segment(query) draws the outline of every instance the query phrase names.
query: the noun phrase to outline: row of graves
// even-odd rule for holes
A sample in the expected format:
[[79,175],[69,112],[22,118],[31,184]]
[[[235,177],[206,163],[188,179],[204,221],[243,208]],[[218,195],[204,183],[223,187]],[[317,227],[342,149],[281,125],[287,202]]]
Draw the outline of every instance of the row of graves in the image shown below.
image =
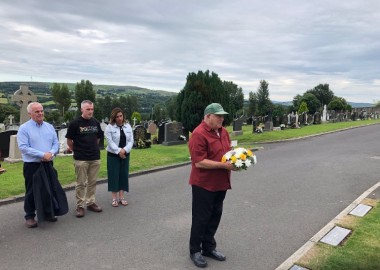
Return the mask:
[[380,114],[378,110],[372,107],[366,108],[355,108],[350,112],[337,112],[333,110],[327,110],[325,105],[322,113],[316,112],[313,114],[304,113],[300,114],[294,112],[281,116],[272,117],[271,115],[250,117],[242,116],[233,121],[233,135],[242,135],[242,125],[252,125],[252,133],[260,133],[264,131],[281,130],[288,128],[298,128],[305,126],[326,123],[332,123],[348,121],[354,121],[372,119],[380,119]]
[[[174,121],[144,121],[137,125],[135,125],[136,119],[133,119],[134,147],[138,149],[150,147],[152,143],[161,144],[167,146],[181,144],[185,144],[189,137],[188,132],[185,132],[182,123]],[[30,119],[26,109],[27,105],[31,102],[37,101],[37,96],[31,91],[27,85],[20,85],[20,89],[17,90],[12,97],[12,99],[20,108],[20,123],[14,123],[14,115],[9,115],[4,123],[0,123],[0,160],[4,160],[10,162],[16,162],[21,161],[21,154],[17,145],[17,134],[19,126]],[[59,155],[72,154],[68,151],[66,135],[67,131],[66,123],[56,128],[56,130],[60,146],[59,149]],[[101,129],[104,131],[107,125],[107,118],[101,122]],[[105,149],[104,140],[99,143],[100,149]]]
[[[138,149],[149,148],[153,144],[161,144],[167,146],[182,144],[186,144],[189,137],[188,133],[185,133],[183,128],[182,123],[174,121],[166,121],[162,122],[152,121],[145,121],[133,127],[134,143],[134,148]],[[14,124],[10,125],[4,125],[4,128],[0,132],[0,159],[10,162],[16,162],[21,161],[21,154],[17,146],[17,134],[19,125]],[[60,147],[59,148],[59,155],[72,154],[68,150],[66,137],[67,129],[67,125],[63,125],[56,128],[57,135]],[[101,124],[102,131],[105,131],[107,124],[104,120]],[[104,140],[101,140],[99,144],[100,149],[104,149],[105,145]]]

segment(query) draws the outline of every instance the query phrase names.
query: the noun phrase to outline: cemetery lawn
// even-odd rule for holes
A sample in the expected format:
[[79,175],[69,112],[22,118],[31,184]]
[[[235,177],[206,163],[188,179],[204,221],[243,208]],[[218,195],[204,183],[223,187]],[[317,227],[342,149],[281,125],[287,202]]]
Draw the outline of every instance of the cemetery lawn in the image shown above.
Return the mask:
[[[380,124],[380,119],[376,120],[371,120],[348,122],[332,123],[308,126],[297,129],[287,129],[279,131],[265,132],[258,134],[252,134],[252,126],[243,126],[243,135],[235,136],[231,136],[231,140],[238,140],[238,146],[248,148],[253,148],[257,143],[296,138],[332,131],[363,125],[374,124]],[[154,145],[150,148],[142,149],[133,149],[131,153],[130,162],[130,173],[147,170],[158,167],[181,163],[190,161],[187,143],[182,145],[167,146],[159,145]],[[21,162],[12,164],[3,162],[1,166],[8,171],[0,175],[0,199],[4,199],[19,195],[23,195],[25,191],[23,173],[23,163]],[[73,159],[70,155],[65,157],[57,157],[54,161],[54,166],[57,170],[59,180],[63,186],[72,185],[75,183],[75,176],[73,163]],[[106,162],[106,150],[101,150],[101,166],[99,174],[99,179],[107,177]],[[232,133],[232,127],[228,126],[227,130]]]
[[343,244],[336,247],[321,243],[318,243],[298,262],[296,264],[303,267],[314,270],[334,270],[338,269],[353,270],[365,269],[366,270],[380,270],[380,201],[367,199],[366,204],[374,206],[374,207],[365,217],[348,216],[338,225],[352,230],[352,233],[347,240],[343,241]]
[[[150,148],[142,149],[133,149],[130,158],[130,171],[131,173],[169,165],[181,163],[190,161],[187,143],[182,145],[167,146],[159,145],[154,145]],[[8,171],[0,175],[0,199],[4,199],[19,195],[23,195],[25,191],[23,173],[23,163],[21,162],[11,164],[9,163],[2,162],[2,167]],[[58,176],[60,183],[64,186],[75,184],[75,175],[72,155],[71,156],[56,157],[54,161],[54,166],[58,172]],[[101,154],[101,166],[99,174],[99,178],[107,178],[106,151],[102,149]]]
[[[338,130],[343,130],[349,128],[373,124],[380,124],[380,118],[375,120],[352,121],[348,122],[327,123],[316,125],[305,126],[297,129],[287,129],[283,130],[259,133],[252,134],[252,126],[243,126],[243,135],[235,136],[231,136],[231,140],[238,140],[239,145],[247,143],[261,143],[288,139],[299,138],[316,134],[335,131]],[[226,128],[232,133],[232,127]]]

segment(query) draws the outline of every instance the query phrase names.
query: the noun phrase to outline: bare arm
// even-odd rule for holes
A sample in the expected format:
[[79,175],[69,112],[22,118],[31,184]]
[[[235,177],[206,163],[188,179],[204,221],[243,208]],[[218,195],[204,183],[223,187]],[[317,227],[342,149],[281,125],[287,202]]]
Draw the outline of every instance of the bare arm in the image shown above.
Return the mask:
[[74,143],[72,139],[67,139],[68,150],[69,149],[71,151],[73,151],[73,147]]
[[203,159],[202,161],[195,163],[195,167],[205,169],[221,169],[232,170],[234,169],[233,165],[227,162],[223,163],[224,162],[219,162],[207,159]]

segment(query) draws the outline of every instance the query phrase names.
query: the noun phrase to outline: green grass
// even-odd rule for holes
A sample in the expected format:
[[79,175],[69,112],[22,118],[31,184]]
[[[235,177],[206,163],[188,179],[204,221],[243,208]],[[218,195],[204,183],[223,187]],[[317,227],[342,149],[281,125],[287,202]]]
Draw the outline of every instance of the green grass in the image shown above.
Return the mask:
[[[352,270],[380,270],[380,202],[376,202],[372,210],[365,217],[361,218],[352,217],[353,221],[348,224],[343,224],[347,228],[353,229],[353,232],[343,246],[333,247],[319,243],[312,249],[312,255],[303,259],[297,264],[313,270],[335,270],[339,269]],[[365,121],[360,121],[314,125],[305,127],[298,129],[289,129],[281,131],[265,132],[261,134],[252,134],[252,126],[243,127],[243,135],[237,136],[231,136],[231,140],[238,140],[239,146],[243,146],[249,148],[254,147],[256,143],[288,139],[307,136],[320,133],[329,132],[363,125],[374,124],[379,124],[380,120],[369,120]],[[187,144],[182,145],[170,146],[154,145],[150,148],[144,149],[134,149],[131,154],[130,172],[142,171],[153,168],[185,162],[189,160],[189,154]],[[16,195],[20,195],[24,193],[24,180],[22,174],[22,163],[3,163],[3,167],[7,169],[6,173],[0,175],[0,199],[8,198]],[[68,185],[72,185],[75,181],[73,160],[71,156],[55,158],[54,165],[58,172],[60,181],[63,186]],[[106,153],[104,149],[101,153],[101,166],[99,178],[106,178],[107,173],[106,166]],[[232,127],[227,127],[228,131],[232,132]]]
[[[154,145],[150,148],[142,149],[136,149],[132,150],[130,158],[130,172],[142,171],[153,168],[185,162],[189,160],[189,154],[187,144],[168,146],[158,145]],[[0,199],[4,199],[25,193],[24,180],[22,173],[23,167],[22,162],[12,164],[3,162],[1,166],[7,170],[7,172],[0,175]],[[72,155],[71,156],[57,157],[54,161],[54,166],[58,172],[59,180],[63,186],[73,184],[75,181],[75,175]],[[99,178],[107,178],[106,159],[106,150],[101,150],[101,166],[99,174]]]
[[0,98],[0,104],[8,104],[8,102],[7,98]]
[[[252,126],[243,126],[243,135],[237,136],[231,136],[231,140],[238,140],[239,146],[250,148],[254,147],[257,143],[300,137],[347,128],[355,126],[380,123],[380,120],[368,120],[364,121],[346,122],[339,123],[315,125],[305,127],[297,129],[288,129],[281,131],[266,132],[259,134],[252,134]],[[188,144],[171,146],[154,145],[150,148],[144,149],[136,149],[132,150],[131,155],[130,172],[136,172],[162,166],[185,162],[190,160],[187,145]],[[7,163],[3,163],[3,167],[8,171],[0,176],[0,200],[25,193],[24,184],[24,179],[22,173],[22,169],[23,163],[17,163],[11,164]],[[73,164],[73,159],[70,155],[65,157],[59,157],[54,160],[54,165],[58,172],[60,182],[63,186],[75,183],[75,176]],[[106,161],[106,153],[104,149],[101,153],[101,168],[99,174],[99,178],[107,178]],[[232,132],[232,126],[227,127],[228,132]]]
[[[375,120],[370,120],[356,121],[333,123],[329,123],[317,125],[311,125],[296,129],[288,129],[277,131],[258,133],[252,134],[252,126],[243,126],[243,135],[237,136],[231,136],[231,140],[238,140],[239,144],[250,143],[256,143],[283,140],[294,138],[298,138],[308,136],[315,134],[334,131],[344,129],[376,123],[380,123],[380,119]],[[232,127],[228,127],[229,131],[232,131]]]
[[376,206],[365,216],[361,218],[355,217],[357,220],[353,226],[353,231],[351,236],[346,240],[342,246],[333,247],[319,242],[315,247],[313,256],[307,262],[303,262],[301,266],[314,270],[335,270],[339,269],[350,270],[380,270],[380,202],[378,202]]

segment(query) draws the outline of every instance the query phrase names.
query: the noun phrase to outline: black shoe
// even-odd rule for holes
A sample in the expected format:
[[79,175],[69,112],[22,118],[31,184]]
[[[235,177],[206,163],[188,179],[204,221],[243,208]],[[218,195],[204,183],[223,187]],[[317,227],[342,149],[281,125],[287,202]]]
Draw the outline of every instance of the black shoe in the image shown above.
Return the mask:
[[195,252],[197,253],[190,254],[190,257],[192,261],[193,261],[196,266],[202,268],[207,267],[207,263],[205,259],[203,257],[201,253],[202,252]]
[[51,222],[56,222],[58,220],[57,217],[53,216],[55,217],[47,218],[46,221]]
[[224,255],[220,252],[215,249],[214,250],[208,251],[202,251],[202,255],[208,257],[212,258],[219,261],[224,261],[226,260],[226,256]]
[[25,222],[26,227],[29,228],[34,228],[38,226],[37,220],[36,222],[34,218],[29,218],[31,219],[27,219]]

